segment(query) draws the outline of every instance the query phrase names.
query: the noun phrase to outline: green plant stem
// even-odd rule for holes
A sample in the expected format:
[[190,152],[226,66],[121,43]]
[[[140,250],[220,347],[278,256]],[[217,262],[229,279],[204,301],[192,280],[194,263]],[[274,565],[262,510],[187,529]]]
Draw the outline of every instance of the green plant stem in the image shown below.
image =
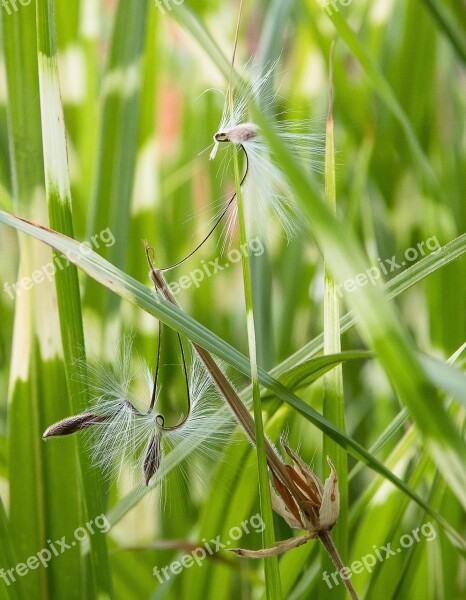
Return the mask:
[[[71,190],[68,168],[66,133],[59,83],[53,0],[37,0],[37,49],[39,82],[46,195],[51,227],[70,237],[74,237]],[[61,334],[68,395],[72,408],[78,398],[85,403],[88,390],[82,379],[82,367],[78,366],[85,358],[85,346],[77,266],[71,265],[66,270],[56,270],[55,281]],[[93,536],[90,541],[89,560],[81,565],[88,567],[90,576],[87,589],[83,592],[83,596],[91,593],[103,598],[112,598],[113,592],[105,536]],[[83,517],[89,519],[102,512],[103,506],[100,484],[97,473],[82,450],[82,442],[78,442],[78,451],[74,458],[78,464],[79,481],[83,492],[82,507]],[[73,589],[67,581],[67,577],[63,576],[64,584]],[[82,499],[77,499],[77,505]]]
[[[343,560],[346,560],[348,540],[348,530],[347,519],[348,515],[347,464],[347,458],[346,451],[325,434],[323,440],[323,457],[322,461],[324,472],[327,467],[326,455],[330,457],[337,471],[340,496],[340,513],[339,518],[332,533],[333,538]],[[325,261],[324,324],[324,354],[341,353],[340,313],[339,298],[335,282]],[[345,409],[342,368],[341,363],[324,376],[324,393],[323,416],[338,427],[341,431],[345,431]],[[333,98],[333,47],[332,45],[330,61],[329,92],[329,101],[326,134],[325,175],[325,194],[328,206],[334,215],[336,214],[335,149],[334,145]],[[330,590],[327,585],[322,582],[320,598],[344,598],[344,588]],[[327,552],[322,549],[322,571],[328,570],[331,566]]]
[[[251,377],[258,466],[260,503],[262,517],[266,526],[263,533],[263,541],[264,547],[271,547],[275,542],[272,506],[268,473],[263,422],[256,348],[256,341],[250,265],[249,253],[242,253],[242,265],[247,322],[249,357],[251,366]],[[241,181],[237,151],[235,149],[233,158],[240,239],[241,247],[248,247],[247,240],[247,231],[241,185]],[[281,598],[281,590],[280,577],[277,557],[265,558],[265,570],[267,598]]]

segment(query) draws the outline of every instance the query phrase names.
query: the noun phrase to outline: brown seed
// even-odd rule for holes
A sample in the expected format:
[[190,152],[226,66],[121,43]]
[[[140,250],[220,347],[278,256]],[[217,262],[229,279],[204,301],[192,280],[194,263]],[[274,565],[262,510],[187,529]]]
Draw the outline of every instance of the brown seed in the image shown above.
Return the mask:
[[143,468],[145,481],[145,485],[148,486],[152,478],[156,473],[160,466],[162,458],[161,438],[161,434],[159,433],[152,437],[147,448]]
[[224,131],[217,132],[214,137],[216,142],[229,142],[233,143],[240,144],[249,140],[257,136],[259,131],[257,126],[251,123],[244,123]]
[[292,495],[286,487],[281,483],[277,477],[273,476],[274,485],[278,493],[281,497],[286,507],[300,525],[304,526],[300,512]]
[[88,428],[98,423],[105,422],[108,418],[91,414],[82,414],[66,418],[50,426],[43,434],[43,440],[49,437],[69,435]]

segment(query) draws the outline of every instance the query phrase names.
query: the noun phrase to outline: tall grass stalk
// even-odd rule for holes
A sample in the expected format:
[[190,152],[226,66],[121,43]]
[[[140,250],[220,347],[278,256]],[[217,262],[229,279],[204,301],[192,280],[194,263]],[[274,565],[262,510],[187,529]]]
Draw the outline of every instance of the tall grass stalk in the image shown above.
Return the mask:
[[[249,356],[251,371],[252,390],[259,480],[259,489],[262,517],[266,525],[263,534],[263,542],[266,547],[273,545],[275,540],[272,505],[270,493],[270,488],[265,449],[264,429],[262,415],[262,408],[258,372],[253,299],[249,253],[242,253],[243,284],[244,289],[248,336]],[[241,246],[249,249],[246,221],[241,186],[241,180],[239,168],[238,154],[236,148],[233,148],[233,160],[236,190],[236,198],[238,210],[238,218]],[[267,596],[270,600],[281,598],[281,588],[277,557],[270,557],[265,559],[265,570],[267,590]]]
[[[64,115],[61,100],[55,34],[54,0],[37,0],[37,40],[41,117],[42,122],[46,196],[50,223],[53,228],[66,235],[74,237],[71,190],[68,167],[68,157]],[[78,401],[84,405],[87,401],[87,390],[82,378],[81,365],[85,364],[85,348],[79,284],[76,266],[72,265],[67,269],[56,273],[55,280],[67,387],[71,405],[75,407]],[[113,595],[105,536],[96,536],[90,539],[90,551],[88,587],[84,594],[96,594],[108,599]],[[82,450],[76,453],[80,483],[83,493],[80,518],[86,522],[103,511],[102,493],[97,471],[92,468],[86,454]],[[78,450],[83,447],[78,442]],[[60,256],[54,250],[53,255]]]
[[[338,474],[338,478],[340,497],[340,516],[332,532],[332,536],[343,562],[346,562],[348,541],[348,527],[347,523],[348,509],[347,455],[345,450],[331,439],[323,435],[323,454],[322,461],[324,470],[326,466],[326,455],[330,456]],[[335,281],[327,265],[325,265],[324,298],[324,354],[337,354],[341,352],[340,327],[340,302]],[[334,139],[333,104],[333,72],[334,46],[332,43],[329,65],[329,88],[328,111],[326,130],[325,177],[325,194],[328,206],[334,215],[336,214],[335,150]],[[324,393],[323,413],[324,417],[337,426],[340,430],[345,431],[345,402],[344,398],[342,365],[339,364],[323,377]],[[321,590],[321,598],[344,598],[345,592],[344,588],[330,589],[322,581]],[[327,552],[322,552],[322,570],[330,570],[331,565]]]
[[[248,248],[247,252],[242,254],[242,264],[243,284],[246,312],[249,357],[251,369],[252,392],[257,456],[259,495],[261,513],[265,526],[262,536],[264,547],[272,546],[275,542],[275,537],[269,475],[267,465],[266,444],[262,414],[262,409],[258,370],[258,360],[251,271],[247,226],[241,185],[242,181],[240,172],[237,147],[233,147],[233,162],[240,243],[242,248]],[[281,600],[282,596],[280,578],[280,574],[277,557],[270,557],[265,559],[264,565],[266,589],[267,600]],[[228,92],[229,94],[230,114],[234,115],[234,71],[236,54],[243,9],[243,0],[240,0],[238,18],[235,35]]]

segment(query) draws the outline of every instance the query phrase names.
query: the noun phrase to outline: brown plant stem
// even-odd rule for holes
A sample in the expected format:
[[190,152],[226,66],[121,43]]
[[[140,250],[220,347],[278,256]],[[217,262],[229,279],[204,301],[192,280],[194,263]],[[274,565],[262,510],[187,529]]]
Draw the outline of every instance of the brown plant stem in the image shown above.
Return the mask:
[[[229,405],[239,423],[243,428],[250,441],[255,445],[256,441],[254,421],[248,409],[240,398],[209,352],[194,342],[193,346],[210,374],[216,386]],[[295,484],[282,461],[267,438],[265,438],[267,459],[268,465],[273,474],[291,491],[305,513],[307,513],[306,509],[302,507],[300,501],[305,501],[303,494]],[[146,255],[150,268],[150,276],[156,288],[166,300],[179,308],[178,304],[167,284],[161,272],[154,267],[149,253],[150,249],[146,242],[145,244]]]
[[332,538],[329,530],[319,532],[318,536],[337,569],[340,573],[342,580],[352,600],[359,600],[356,592],[352,585],[351,581],[347,578],[343,577],[342,572],[345,568],[345,567],[340,556]]

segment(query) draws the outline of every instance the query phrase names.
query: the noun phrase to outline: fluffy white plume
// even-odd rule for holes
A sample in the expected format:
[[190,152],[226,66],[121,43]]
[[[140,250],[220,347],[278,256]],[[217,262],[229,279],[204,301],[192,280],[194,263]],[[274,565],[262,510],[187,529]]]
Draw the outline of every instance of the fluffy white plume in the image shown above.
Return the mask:
[[[270,91],[272,75],[276,65],[272,66],[253,80],[251,84],[239,83],[234,90],[233,108],[227,96],[220,125],[214,137],[214,147],[209,158],[214,159],[221,144],[226,143],[242,146],[247,156],[247,174],[242,187],[243,197],[249,225],[249,233],[259,235],[262,239],[267,240],[272,218],[277,218],[289,239],[293,236],[303,221],[298,204],[284,174],[265,141],[258,126],[248,120],[250,103],[253,102],[264,109],[264,114],[269,114],[275,100],[275,95]],[[322,170],[324,150],[324,135],[310,133],[310,121],[301,122],[279,121],[275,118],[270,123],[295,160],[301,162],[307,169]]]
[[216,460],[224,445],[229,442],[235,425],[233,416],[220,397],[212,380],[196,353],[193,351],[192,363],[189,368],[189,385],[191,401],[191,410],[187,419],[181,414],[177,424],[165,423],[163,428],[160,413],[157,409],[157,400],[153,411],[148,413],[152,388],[152,379],[147,369],[146,376],[147,394],[132,394],[131,389],[135,376],[131,366],[131,340],[126,340],[122,345],[120,355],[114,368],[101,364],[91,368],[93,400],[88,410],[89,414],[105,418],[87,430],[88,442],[95,462],[107,476],[119,476],[124,467],[128,466],[137,472],[138,480],[144,474],[146,481],[159,482],[174,468],[181,466],[184,460],[194,461],[199,455]]

